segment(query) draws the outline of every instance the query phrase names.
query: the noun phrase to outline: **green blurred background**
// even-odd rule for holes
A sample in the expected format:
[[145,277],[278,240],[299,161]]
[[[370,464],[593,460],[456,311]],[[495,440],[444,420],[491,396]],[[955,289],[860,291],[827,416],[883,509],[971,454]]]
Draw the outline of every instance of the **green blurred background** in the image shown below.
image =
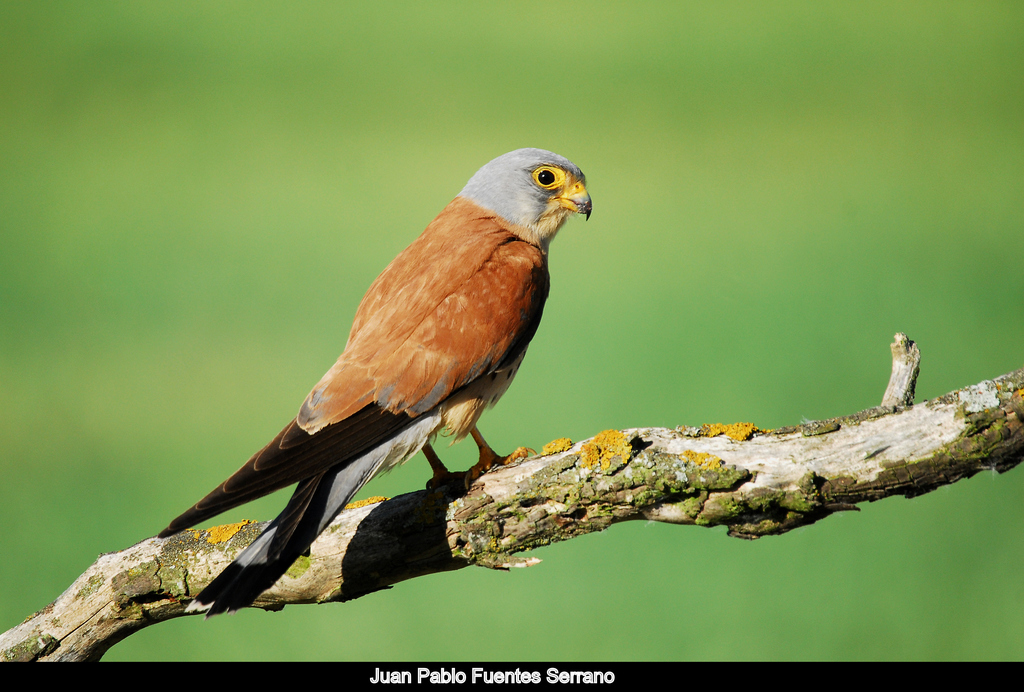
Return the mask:
[[[551,249],[552,291],[540,331],[513,388],[481,426],[496,449],[586,437],[608,428],[750,421],[767,428],[853,412],[879,403],[889,375],[891,335],[905,330],[923,349],[919,401],[1024,366],[1024,4],[927,2],[742,2],[638,4],[446,3],[45,2],[0,4],[0,544],[0,631],[54,600],[96,557],[152,536],[274,436],[341,351],[358,301],[374,278],[489,159],[520,146],[551,148],[585,170],[596,208],[589,223],[571,220]],[[415,580],[350,603],[169,622],[140,632],[112,649],[107,660],[166,659],[509,659],[1024,659],[1024,471],[1000,477],[988,473],[918,499],[890,499],[777,538],[741,543],[723,532],[635,522],[538,551],[542,565],[508,574],[473,568]],[[360,493],[393,495],[422,488],[429,470],[421,457]],[[281,493],[222,517],[270,519],[287,499]],[[444,451],[456,468],[472,464],[475,448],[470,442]]]

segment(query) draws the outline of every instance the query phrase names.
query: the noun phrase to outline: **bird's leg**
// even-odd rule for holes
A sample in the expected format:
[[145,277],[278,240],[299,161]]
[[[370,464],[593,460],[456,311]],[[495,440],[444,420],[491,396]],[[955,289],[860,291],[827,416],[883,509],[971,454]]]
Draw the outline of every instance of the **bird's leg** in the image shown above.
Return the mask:
[[465,484],[468,489],[474,480],[496,465],[505,465],[536,453],[533,449],[520,447],[507,456],[500,456],[488,445],[475,425],[470,432],[478,446],[480,455],[478,463],[465,472]]
[[423,447],[422,450],[428,461],[432,469],[433,475],[426,487],[431,490],[435,489],[450,482],[453,479],[462,479],[465,473],[454,473],[449,471],[437,455],[428,441]]

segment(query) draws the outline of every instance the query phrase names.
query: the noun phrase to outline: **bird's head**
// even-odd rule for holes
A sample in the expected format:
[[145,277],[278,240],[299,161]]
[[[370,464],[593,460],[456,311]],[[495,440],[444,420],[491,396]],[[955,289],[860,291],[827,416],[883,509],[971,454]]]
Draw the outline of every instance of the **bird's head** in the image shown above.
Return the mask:
[[545,150],[528,148],[517,150],[496,158],[485,165],[470,179],[460,195],[496,213],[507,221],[517,226],[529,237],[524,238],[545,250],[569,215],[573,213],[585,214],[588,219],[592,209],[592,202],[585,186],[585,176],[579,168],[566,158]]

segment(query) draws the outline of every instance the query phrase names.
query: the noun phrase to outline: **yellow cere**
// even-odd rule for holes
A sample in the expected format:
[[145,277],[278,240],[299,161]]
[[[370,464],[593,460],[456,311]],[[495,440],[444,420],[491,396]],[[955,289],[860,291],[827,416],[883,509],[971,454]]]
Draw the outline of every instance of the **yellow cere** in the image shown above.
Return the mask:
[[558,203],[562,207],[576,213],[580,212],[580,208],[579,201],[589,194],[582,182],[577,181],[567,186],[566,191],[554,198]]

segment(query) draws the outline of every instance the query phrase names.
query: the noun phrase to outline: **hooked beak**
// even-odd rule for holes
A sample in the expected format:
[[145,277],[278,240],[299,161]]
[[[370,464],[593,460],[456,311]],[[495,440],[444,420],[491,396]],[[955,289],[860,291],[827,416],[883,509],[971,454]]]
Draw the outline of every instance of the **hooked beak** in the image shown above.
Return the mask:
[[567,192],[556,197],[562,207],[566,208],[576,213],[584,214],[588,220],[592,210],[592,201],[585,187],[582,182],[576,182]]

